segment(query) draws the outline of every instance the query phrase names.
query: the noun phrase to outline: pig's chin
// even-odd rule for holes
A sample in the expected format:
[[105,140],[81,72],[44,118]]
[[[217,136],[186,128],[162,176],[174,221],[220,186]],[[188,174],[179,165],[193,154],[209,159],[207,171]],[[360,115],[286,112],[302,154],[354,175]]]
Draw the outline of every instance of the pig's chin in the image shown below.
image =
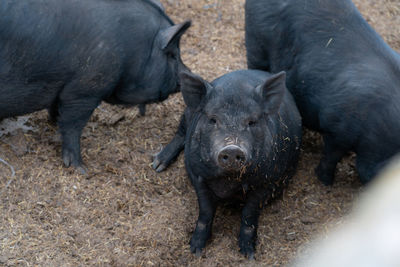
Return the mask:
[[215,162],[215,165],[217,170],[218,176],[223,177],[238,177],[236,178],[232,178],[230,179],[235,179],[238,181],[240,181],[242,176],[248,172],[250,166],[248,165],[250,164],[244,164],[239,166],[223,167],[219,166],[217,162]]
[[207,183],[209,187],[217,197],[223,199],[231,197],[233,195],[241,190],[241,185],[240,181],[236,181],[234,178],[230,179],[225,177],[225,178],[212,179],[212,180],[207,181]]

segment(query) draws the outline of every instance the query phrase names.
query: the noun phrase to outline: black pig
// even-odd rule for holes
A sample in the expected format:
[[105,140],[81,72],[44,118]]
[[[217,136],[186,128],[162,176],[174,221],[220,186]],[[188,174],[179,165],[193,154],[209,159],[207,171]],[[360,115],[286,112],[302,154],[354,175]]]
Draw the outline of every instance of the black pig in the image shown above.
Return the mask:
[[26,0],[22,1],[4,0],[0,4],[0,118],[25,114],[43,109],[49,109],[50,118],[58,123],[63,141],[62,156],[65,166],[83,167],[80,151],[80,138],[82,130],[92,113],[102,100],[113,104],[140,105],[143,114],[144,104],[161,101],[167,98],[169,94],[179,91],[178,73],[183,70],[187,70],[180,58],[179,42],[180,38],[190,25],[190,21],[175,25],[162,9],[160,2],[156,0],[137,0],[123,1],[101,0]]
[[348,151],[354,151],[357,155],[357,170],[362,183],[368,183],[393,155],[400,151],[400,56],[388,46],[376,32],[370,27],[350,0],[247,0],[245,5],[246,19],[246,41],[248,68],[274,72],[287,71],[287,85],[295,99],[305,126],[323,133],[324,145],[323,156],[316,170],[319,180],[328,185],[333,183],[336,165]]
[[199,205],[199,215],[195,230],[190,242],[192,253],[200,254],[210,236],[212,224],[217,205],[217,201],[239,195],[243,197],[245,203],[242,214],[239,242],[240,251],[251,259],[254,255],[257,226],[261,207],[269,200],[280,192],[294,173],[298,158],[301,139],[301,119],[293,99],[285,85],[285,72],[272,75],[266,72],[253,70],[243,70],[227,74],[217,79],[210,84],[194,74],[182,73],[181,77],[183,97],[187,107],[183,116],[176,137],[154,158],[153,167],[158,171],[165,169],[184,147],[185,151],[185,164],[188,175],[196,191]]

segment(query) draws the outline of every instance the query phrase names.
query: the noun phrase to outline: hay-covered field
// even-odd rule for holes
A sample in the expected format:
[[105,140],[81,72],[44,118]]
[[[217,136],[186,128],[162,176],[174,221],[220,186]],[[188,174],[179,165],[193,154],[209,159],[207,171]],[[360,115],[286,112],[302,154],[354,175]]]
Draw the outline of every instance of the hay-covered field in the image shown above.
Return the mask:
[[[226,266],[257,265],[282,266],[295,256],[298,248],[309,241],[317,232],[324,231],[338,220],[351,209],[352,202],[362,189],[355,173],[353,157],[349,157],[339,164],[335,185],[327,188],[317,181],[313,171],[319,161],[322,145],[320,135],[306,131],[297,173],[283,196],[264,209],[260,218],[257,249],[255,262],[249,262],[238,252],[237,239],[240,221],[240,211],[223,206],[218,209],[213,229],[213,236],[201,258],[197,258],[191,254],[188,245],[197,217],[198,210],[196,196],[186,176],[182,156],[166,171],[158,174],[150,166],[152,156],[173,137],[181,113],[184,107],[181,95],[177,94],[163,103],[148,106],[146,117],[138,116],[138,110],[106,105],[102,105],[98,108],[85,129],[82,138],[82,153],[89,170],[89,175],[81,175],[73,169],[63,167],[61,159],[61,143],[56,128],[47,122],[47,113],[43,111],[31,115],[27,124],[34,129],[26,132],[20,129],[0,137],[0,157],[13,166],[16,172],[13,177],[8,166],[0,162],[0,266],[78,266],[89,265],[112,266],[188,266]],[[161,0],[176,23],[190,18],[194,24],[183,38],[181,46],[184,62],[195,72],[210,80],[230,71],[246,67],[244,41],[244,0]],[[400,2],[396,0],[355,0],[363,14],[392,47],[400,51]]]

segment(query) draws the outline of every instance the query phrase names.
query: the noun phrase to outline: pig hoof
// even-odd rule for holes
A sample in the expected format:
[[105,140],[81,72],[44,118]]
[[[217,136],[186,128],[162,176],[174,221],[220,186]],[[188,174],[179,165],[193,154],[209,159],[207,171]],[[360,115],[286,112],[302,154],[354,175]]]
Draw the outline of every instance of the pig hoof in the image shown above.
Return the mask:
[[67,150],[64,151],[63,152],[63,160],[64,164],[66,167],[70,167],[71,166],[76,168],[81,171],[79,168],[81,168],[83,171],[85,168],[84,166],[83,168],[82,162],[80,159],[76,159],[76,158],[72,152]]
[[88,173],[88,169],[83,165],[79,166],[76,167],[77,171],[79,171],[82,175],[86,175]]
[[140,116],[145,116],[146,110],[146,106],[145,104],[141,104],[137,107],[139,108],[139,112]]
[[202,248],[196,247],[195,247],[191,245],[191,246],[190,248],[192,253],[195,254],[196,257],[201,257],[202,253]]
[[152,165],[153,169],[157,172],[161,172],[165,170],[166,168],[165,164],[162,163],[158,156],[159,155],[156,155],[153,161]]
[[56,126],[57,124],[57,119],[49,116],[48,119],[48,123],[53,126]]
[[200,239],[198,239],[192,238],[190,242],[190,248],[191,252],[197,256],[201,256],[203,248],[205,247],[206,240]]
[[197,258],[201,257],[202,253],[202,249],[198,248],[196,248],[195,253],[194,253],[196,257],[199,257]]
[[240,253],[242,254],[250,260],[255,260],[255,256],[254,249],[249,247],[248,248],[240,249]]
[[247,254],[247,259],[250,260],[255,260],[255,256],[254,252],[250,252],[252,253]]
[[333,182],[332,180],[328,178],[328,179],[322,177],[318,177],[319,180],[326,186],[330,186],[334,183]]
[[251,260],[255,260],[255,256],[254,253],[252,253],[248,255],[248,259]]
[[63,153],[63,161],[65,166],[67,167],[71,166],[71,162],[72,160],[69,154],[70,153]]
[[315,170],[315,172],[318,178],[325,186],[329,186],[333,184],[333,180],[334,180],[332,176],[330,175],[328,175],[322,171],[320,167],[318,166]]
[[249,241],[240,240],[239,245],[240,249],[240,253],[242,254],[250,260],[252,260],[254,259],[255,249],[253,243],[254,245],[254,241],[248,240]]

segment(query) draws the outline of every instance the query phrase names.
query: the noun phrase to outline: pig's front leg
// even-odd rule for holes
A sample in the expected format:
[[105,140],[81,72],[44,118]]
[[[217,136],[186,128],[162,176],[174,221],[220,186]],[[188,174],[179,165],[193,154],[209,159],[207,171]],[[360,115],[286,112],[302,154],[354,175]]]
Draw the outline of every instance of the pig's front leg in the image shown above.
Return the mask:
[[206,185],[202,177],[198,177],[197,179],[192,179],[196,192],[198,200],[199,206],[199,214],[195,230],[193,234],[190,242],[190,246],[191,252],[196,254],[196,256],[200,256],[203,248],[205,247],[207,240],[211,237],[211,233],[212,225],[217,205],[217,200],[215,196],[211,191]]
[[254,259],[255,248],[257,235],[258,221],[261,210],[266,197],[265,190],[264,188],[260,188],[257,190],[248,192],[247,199],[244,207],[242,211],[241,224],[239,238],[239,244],[240,252],[244,255],[249,259]]
[[185,117],[183,114],[176,134],[170,143],[165,147],[155,156],[153,160],[152,167],[158,172],[164,171],[177,157],[184,147],[185,136],[186,132]]

